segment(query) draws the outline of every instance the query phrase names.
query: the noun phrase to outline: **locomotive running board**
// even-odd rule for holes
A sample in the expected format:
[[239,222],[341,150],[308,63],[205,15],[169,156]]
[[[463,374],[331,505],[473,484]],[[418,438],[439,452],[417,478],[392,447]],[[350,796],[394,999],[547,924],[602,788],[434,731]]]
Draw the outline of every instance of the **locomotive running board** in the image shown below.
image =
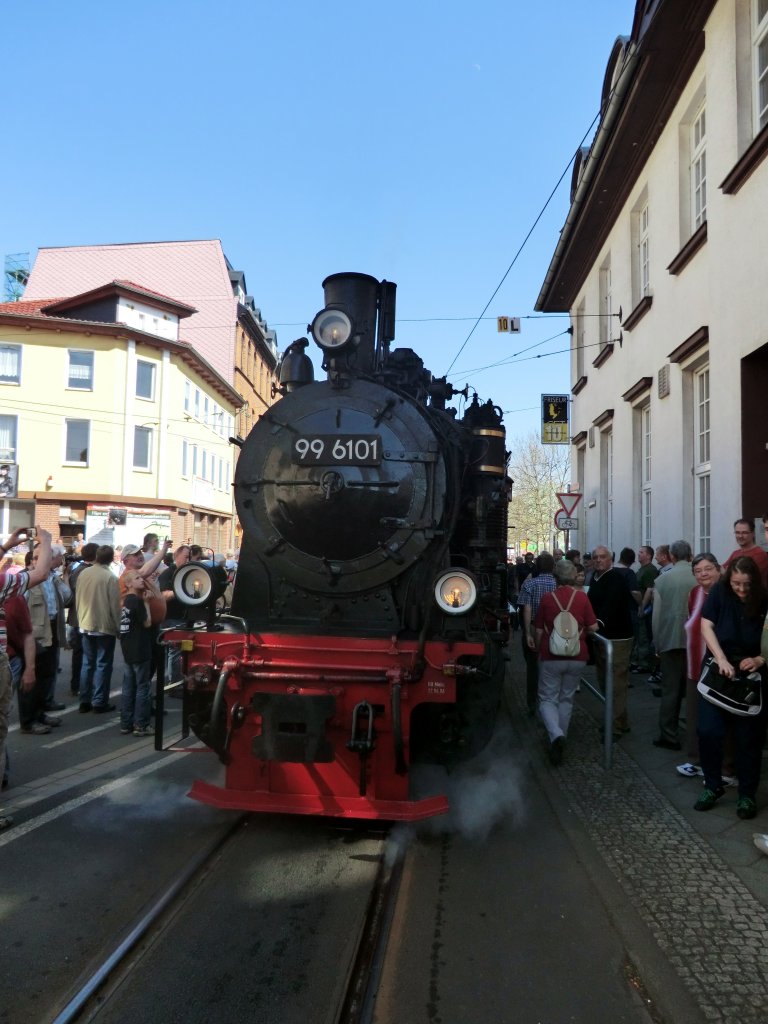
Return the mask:
[[449,808],[447,797],[441,795],[414,801],[380,800],[363,797],[349,797],[279,793],[225,789],[197,779],[193,784],[188,796],[199,801],[222,809],[283,814],[323,815],[343,818],[374,819],[393,821],[416,821],[446,813]]

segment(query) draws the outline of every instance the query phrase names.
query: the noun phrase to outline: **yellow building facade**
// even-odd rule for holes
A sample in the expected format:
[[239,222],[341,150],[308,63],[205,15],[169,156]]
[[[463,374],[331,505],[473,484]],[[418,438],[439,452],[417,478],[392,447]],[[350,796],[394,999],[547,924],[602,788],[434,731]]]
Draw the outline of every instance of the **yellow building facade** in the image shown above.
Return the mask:
[[70,299],[66,311],[49,302],[0,304],[0,463],[15,468],[15,496],[0,495],[0,532],[5,534],[22,525],[37,521],[67,542],[79,533],[104,543],[141,543],[145,531],[171,536],[173,542],[194,542],[221,552],[234,541],[232,490],[234,451],[228,439],[235,433],[235,419],[243,401],[232,387],[186,343],[175,337],[184,308],[170,300],[155,306],[150,296],[123,288],[97,297],[118,309],[131,301],[148,316],[142,331],[121,323],[86,320],[95,310],[93,299],[80,308]]

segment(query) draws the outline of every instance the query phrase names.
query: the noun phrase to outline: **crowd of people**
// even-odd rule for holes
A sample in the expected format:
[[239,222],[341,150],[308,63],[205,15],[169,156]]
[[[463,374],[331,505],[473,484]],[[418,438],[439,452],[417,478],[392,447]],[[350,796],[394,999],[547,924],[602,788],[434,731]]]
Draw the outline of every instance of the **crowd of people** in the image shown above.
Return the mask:
[[[550,762],[562,763],[575,695],[586,663],[594,663],[599,688],[605,693],[609,640],[613,683],[612,742],[630,732],[628,697],[631,674],[646,674],[655,696],[660,698],[656,748],[686,752],[687,761],[677,766],[679,774],[703,778],[702,791],[694,806],[699,812],[713,808],[728,785],[738,785],[737,814],[742,819],[754,818],[768,715],[768,702],[758,714],[739,714],[703,696],[697,683],[713,662],[718,677],[727,680],[748,676],[762,695],[768,676],[768,553],[756,543],[753,521],[741,518],[734,523],[735,549],[721,565],[711,552],[694,553],[685,539],[663,546],[622,549],[617,561],[609,548],[602,544],[583,556],[578,550],[528,553],[509,566],[510,601],[521,630],[529,715],[539,714],[548,736]],[[762,521],[768,543],[768,515]],[[564,638],[571,627],[578,639]],[[684,706],[685,730],[680,729]]]
[[[86,542],[80,534],[69,548],[61,542],[53,545],[51,534],[41,528],[16,530],[0,546],[0,769],[3,790],[11,784],[6,743],[13,692],[17,693],[20,733],[32,736],[46,735],[62,724],[63,718],[55,714],[66,706],[56,693],[62,650],[71,650],[70,693],[77,698],[79,713],[97,715],[118,711],[110,700],[114,655],[119,642],[124,663],[119,724],[120,734],[142,737],[151,734],[152,686],[165,686],[165,648],[159,643],[161,631],[184,623],[184,611],[171,588],[175,570],[193,560],[209,565],[219,577],[221,598],[231,589],[237,567],[234,551],[220,556],[197,545],[181,544],[171,553],[171,540],[160,541],[155,533],[145,535],[142,546],[128,543],[118,548]],[[0,814],[0,830],[13,824],[11,817]],[[177,659],[171,662],[174,682],[181,676]]]

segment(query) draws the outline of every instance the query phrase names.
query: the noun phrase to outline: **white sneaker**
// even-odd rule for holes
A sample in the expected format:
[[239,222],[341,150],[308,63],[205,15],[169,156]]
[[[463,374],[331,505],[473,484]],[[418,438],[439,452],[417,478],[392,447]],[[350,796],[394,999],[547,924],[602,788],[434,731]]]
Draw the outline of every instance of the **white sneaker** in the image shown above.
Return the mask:
[[676,771],[683,776],[694,777],[703,776],[703,772],[700,766],[699,766],[689,762],[677,766]]
[[768,835],[764,834],[754,833],[753,836],[754,845],[762,852],[768,854]]
[[722,783],[724,787],[729,787],[736,786],[738,781],[736,777],[722,774]]

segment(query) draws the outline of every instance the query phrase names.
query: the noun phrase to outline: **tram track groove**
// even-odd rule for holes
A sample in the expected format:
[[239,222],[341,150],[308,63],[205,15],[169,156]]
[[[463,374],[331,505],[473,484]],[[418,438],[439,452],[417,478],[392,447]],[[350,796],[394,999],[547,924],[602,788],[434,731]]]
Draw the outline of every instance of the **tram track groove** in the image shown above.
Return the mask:
[[194,888],[202,879],[209,864],[240,829],[244,827],[248,816],[242,814],[222,832],[205,845],[189,862],[182,872],[138,919],[125,936],[77,991],[53,1020],[52,1024],[70,1024],[80,1018],[91,1007],[93,1016],[103,1007],[104,1002],[90,1006],[100,999],[104,988],[112,981],[130,953],[150,934],[151,930],[162,927],[163,916],[170,917],[184,899],[191,895]]

